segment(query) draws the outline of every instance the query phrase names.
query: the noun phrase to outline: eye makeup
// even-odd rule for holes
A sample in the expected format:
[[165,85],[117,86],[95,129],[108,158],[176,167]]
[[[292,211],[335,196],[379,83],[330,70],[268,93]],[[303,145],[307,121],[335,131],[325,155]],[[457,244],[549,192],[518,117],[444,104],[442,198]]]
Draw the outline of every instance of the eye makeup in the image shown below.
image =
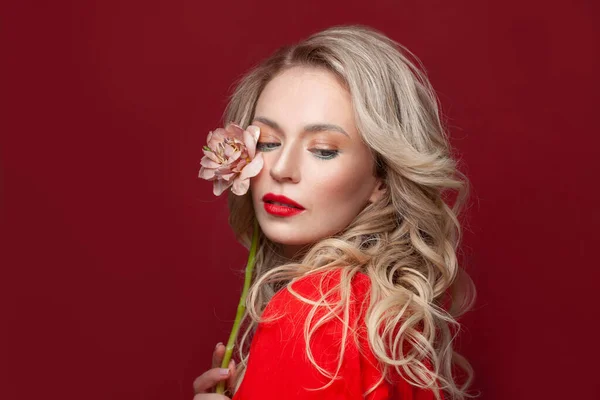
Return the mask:
[[269,151],[273,150],[279,146],[281,144],[274,142],[258,142],[256,145],[256,150],[262,152]]
[[338,156],[339,154],[339,150],[321,149],[311,149],[310,151],[318,158],[324,160],[329,160],[334,158]]
[[[340,135],[339,132],[331,131],[327,132],[322,130],[320,131],[307,131],[311,136],[306,149],[316,158],[320,160],[330,160],[337,157],[340,153],[338,142],[344,143],[347,135]],[[257,151],[266,152],[272,151],[280,147],[281,145],[279,134],[273,134],[273,132],[269,132],[269,128],[274,129],[271,127],[263,128],[263,132],[256,146]]]
[[[323,160],[329,160],[334,158],[338,156],[340,152],[338,149],[327,148],[309,147],[308,150],[312,154],[317,158]],[[257,151],[264,152],[268,152],[274,150],[282,144],[275,142],[258,142],[256,146]]]
[[[328,123],[318,123],[314,124],[311,124],[304,127],[304,131],[310,133],[315,133],[327,131],[333,132],[337,132],[349,137],[348,133],[341,127],[337,125]],[[257,116],[253,119],[253,123],[260,122],[266,125],[280,133],[284,133],[283,132],[282,128],[275,122],[265,117]]]

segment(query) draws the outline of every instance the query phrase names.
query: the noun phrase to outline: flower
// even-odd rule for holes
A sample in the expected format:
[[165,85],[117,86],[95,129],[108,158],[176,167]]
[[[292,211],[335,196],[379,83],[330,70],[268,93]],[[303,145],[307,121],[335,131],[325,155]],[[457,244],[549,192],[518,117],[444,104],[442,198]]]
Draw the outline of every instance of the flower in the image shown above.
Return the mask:
[[237,195],[243,195],[249,190],[249,178],[256,176],[262,168],[264,163],[262,153],[256,154],[256,145],[261,132],[258,126],[251,125],[245,130],[231,122],[225,129],[219,128],[208,133],[207,145],[203,147],[204,156],[201,161],[201,168],[198,177],[214,182],[213,193],[217,196],[221,195],[227,188],[232,187],[231,191]]
[[[226,189],[232,186],[232,192],[238,195],[244,195],[249,190],[249,178],[256,176],[260,171],[264,164],[262,153],[256,154],[256,145],[260,135],[260,128],[251,124],[246,130],[231,122],[225,129],[219,128],[208,133],[207,145],[203,147],[204,156],[201,161],[201,167],[199,177],[214,182],[213,193],[217,196],[221,195]],[[228,368],[239,331],[241,320],[246,308],[245,306],[247,293],[251,284],[258,243],[259,231],[258,221],[254,217],[251,247],[245,271],[245,281],[233,326],[222,362],[221,368]],[[216,393],[223,394],[225,381],[217,383]]]

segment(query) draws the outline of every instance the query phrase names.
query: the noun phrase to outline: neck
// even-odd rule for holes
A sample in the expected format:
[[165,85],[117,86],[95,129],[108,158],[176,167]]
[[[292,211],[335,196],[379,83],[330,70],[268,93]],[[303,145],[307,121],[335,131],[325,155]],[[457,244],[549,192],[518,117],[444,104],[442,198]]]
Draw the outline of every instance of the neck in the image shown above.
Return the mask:
[[289,259],[293,262],[299,262],[310,247],[309,245],[283,245],[283,256]]

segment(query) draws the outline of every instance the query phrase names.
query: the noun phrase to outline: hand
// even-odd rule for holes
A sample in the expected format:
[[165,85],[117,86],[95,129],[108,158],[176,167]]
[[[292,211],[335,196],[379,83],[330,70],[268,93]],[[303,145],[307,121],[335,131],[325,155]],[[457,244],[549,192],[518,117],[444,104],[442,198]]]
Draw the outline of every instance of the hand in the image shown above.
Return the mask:
[[220,366],[223,360],[225,352],[225,347],[222,343],[218,343],[214,351],[212,358],[212,369],[208,370],[194,380],[193,384],[195,396],[194,396],[193,400],[230,400],[230,398],[223,395],[214,393],[217,384],[222,381],[226,381],[227,392],[233,393],[235,379],[236,377],[236,368],[234,360],[231,360],[229,364],[229,368],[223,371],[228,373],[222,374]]

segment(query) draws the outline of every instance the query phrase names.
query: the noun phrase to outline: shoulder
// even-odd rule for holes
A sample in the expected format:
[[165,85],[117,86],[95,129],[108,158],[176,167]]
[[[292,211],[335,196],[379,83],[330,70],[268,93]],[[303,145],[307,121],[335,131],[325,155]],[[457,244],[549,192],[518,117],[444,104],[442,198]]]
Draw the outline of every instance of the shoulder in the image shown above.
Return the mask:
[[289,284],[278,291],[273,297],[265,310],[265,313],[271,313],[275,311],[274,309],[283,308],[288,312],[299,307],[311,306],[316,302],[322,302],[325,300],[329,303],[335,303],[340,301],[343,293],[346,293],[350,298],[351,305],[358,302],[362,303],[368,299],[370,293],[371,281],[368,275],[362,272],[357,272],[351,276],[341,268],[311,272],[290,282]]
[[[281,317],[272,322],[261,323],[253,340],[247,376],[243,381],[260,382],[260,387],[280,388],[281,393],[290,393],[290,398],[347,398],[365,398],[370,400],[394,398],[432,400],[431,393],[412,386],[393,371],[387,380],[383,376],[383,363],[375,355],[370,345],[365,322],[366,310],[370,301],[371,279],[367,274],[360,272],[346,278],[342,269],[311,272],[296,280],[276,293],[267,306],[264,315]],[[316,303],[326,295],[329,302],[335,306],[340,299],[339,286],[350,288],[349,308],[336,309],[336,317],[321,319],[333,310],[329,307],[315,307]],[[326,384],[330,381],[319,373],[305,353],[309,347],[312,359],[321,368],[333,374],[337,369],[342,379],[337,381],[324,392],[306,392],[303,387],[318,387]],[[305,336],[307,321],[314,329],[308,343]],[[342,340],[347,322],[355,330],[356,336],[348,329],[346,341]],[[281,369],[281,365],[287,365],[295,373],[289,374]],[[302,301],[298,296],[305,298],[308,302]]]
[[[326,359],[334,360],[342,338],[346,336],[346,349],[348,353],[357,355],[365,350],[357,344],[367,345],[365,341],[367,334],[364,320],[370,300],[370,278],[365,273],[357,273],[350,277],[345,275],[341,269],[313,272],[296,280],[280,290],[269,302],[263,313],[265,319],[260,328],[263,332],[271,331],[284,336],[289,340],[305,343],[305,330],[311,331],[310,343],[312,349]],[[355,335],[360,336],[364,339],[360,342]]]
[[294,281],[290,284],[290,288],[295,291],[304,293],[309,295],[314,294],[315,290],[329,291],[337,288],[350,287],[351,291],[356,294],[362,294],[370,290],[371,282],[369,276],[362,272],[358,272],[351,276],[341,268],[336,268],[322,271],[312,272]]

